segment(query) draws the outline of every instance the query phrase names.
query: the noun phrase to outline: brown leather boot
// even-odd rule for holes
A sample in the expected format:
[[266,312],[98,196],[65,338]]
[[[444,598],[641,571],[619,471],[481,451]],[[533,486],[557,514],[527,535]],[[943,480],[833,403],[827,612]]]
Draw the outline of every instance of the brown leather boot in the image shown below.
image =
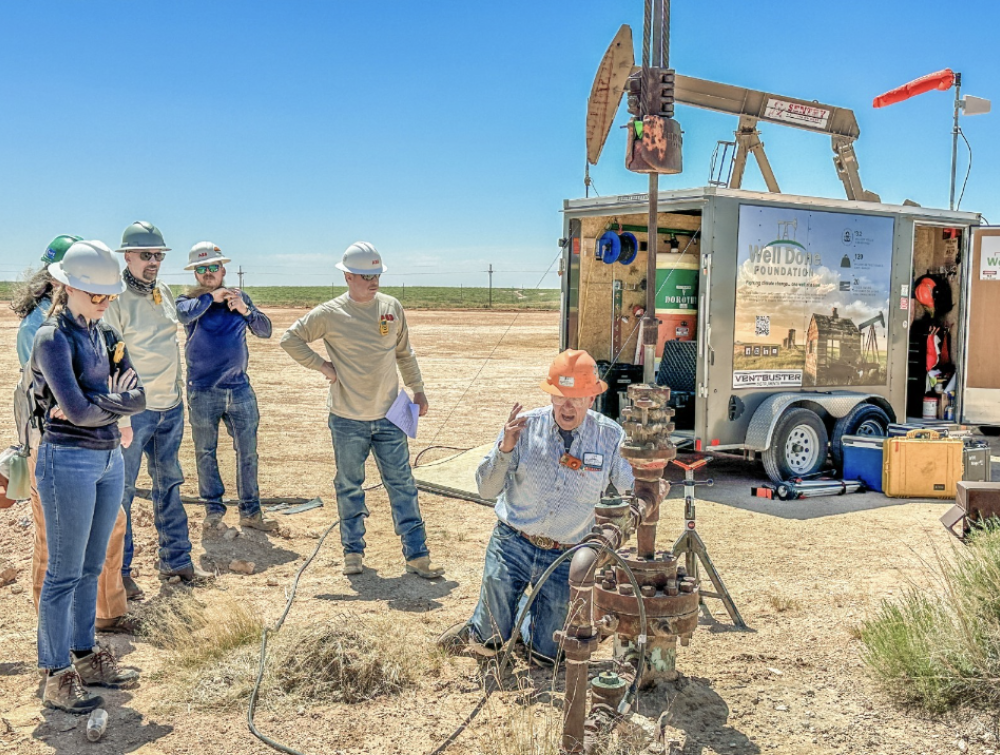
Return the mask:
[[104,701],[101,696],[93,695],[84,688],[82,679],[74,666],[70,666],[62,670],[47,676],[43,696],[43,704],[47,707],[64,711],[73,714],[85,714],[103,705]]
[[201,569],[192,563],[177,570],[161,570],[160,575],[161,579],[169,579],[173,577],[180,577],[181,581],[188,584],[202,582],[214,579],[216,575]]
[[87,685],[117,688],[137,681],[139,677],[138,671],[131,669],[120,669],[116,658],[110,650],[98,646],[89,654],[81,658],[74,660],[73,664],[83,683]]

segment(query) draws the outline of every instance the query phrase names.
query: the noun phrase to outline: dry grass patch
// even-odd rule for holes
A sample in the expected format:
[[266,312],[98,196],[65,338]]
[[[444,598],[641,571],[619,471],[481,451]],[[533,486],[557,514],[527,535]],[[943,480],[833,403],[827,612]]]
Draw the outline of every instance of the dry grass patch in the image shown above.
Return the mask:
[[144,611],[143,638],[167,654],[162,669],[150,678],[165,685],[165,692],[160,703],[167,708],[190,705],[197,708],[232,708],[248,697],[254,678],[259,644],[264,624],[263,615],[253,604],[239,600],[224,592],[203,592],[197,597],[190,594],[179,594]]
[[371,617],[354,617],[343,615],[319,626],[283,629],[275,639],[274,652],[267,673],[267,691],[302,700],[311,699],[352,704],[387,695],[394,695],[416,687],[421,676],[439,667],[422,645],[417,645],[394,618],[386,613]]
[[178,595],[151,607],[143,615],[144,625],[142,635],[153,645],[169,652],[171,665],[187,668],[198,668],[227,656],[233,651],[259,642],[264,623],[262,614],[254,605],[222,592],[201,593],[203,600],[189,594]]
[[775,612],[780,613],[795,611],[799,610],[802,606],[801,601],[794,597],[776,593],[771,593],[768,597],[768,603]]
[[[261,685],[261,699],[270,709],[312,704],[357,703],[414,689],[423,676],[440,676],[451,660],[431,645],[418,642],[388,612],[369,617],[340,616],[302,627],[286,626],[269,640],[266,666]],[[257,674],[263,617],[253,605],[220,593],[209,593],[207,598],[184,595],[169,600],[146,612],[145,639],[168,653],[163,669],[152,678],[168,687],[164,705],[189,705],[201,709],[231,709],[247,703]]]

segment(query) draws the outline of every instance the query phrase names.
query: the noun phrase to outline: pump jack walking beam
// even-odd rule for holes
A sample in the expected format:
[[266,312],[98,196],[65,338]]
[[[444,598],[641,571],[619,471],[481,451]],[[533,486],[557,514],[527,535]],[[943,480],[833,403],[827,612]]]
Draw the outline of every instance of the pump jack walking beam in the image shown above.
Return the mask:
[[770,192],[779,193],[778,185],[766,156],[757,127],[758,120],[831,135],[834,165],[843,184],[848,199],[878,202],[880,196],[863,188],[853,143],[861,134],[853,111],[813,101],[808,101],[676,74],[675,81],[675,102],[695,107],[739,116],[740,120],[736,133],[737,149],[729,188],[740,188],[748,154],[753,153]]
[[730,188],[740,188],[749,153],[753,153],[769,192],[774,193],[781,193],[778,184],[764,150],[764,144],[760,139],[760,135],[756,127],[757,119],[741,114],[738,128],[735,134],[737,145],[730,182]]

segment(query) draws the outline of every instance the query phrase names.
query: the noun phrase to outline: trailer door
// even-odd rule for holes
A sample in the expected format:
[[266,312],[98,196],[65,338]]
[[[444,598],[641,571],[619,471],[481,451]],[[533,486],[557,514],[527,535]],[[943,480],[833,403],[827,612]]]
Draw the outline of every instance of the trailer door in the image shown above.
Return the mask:
[[1000,425],[1000,227],[975,229],[973,237],[966,336],[966,364],[961,421],[971,424]]

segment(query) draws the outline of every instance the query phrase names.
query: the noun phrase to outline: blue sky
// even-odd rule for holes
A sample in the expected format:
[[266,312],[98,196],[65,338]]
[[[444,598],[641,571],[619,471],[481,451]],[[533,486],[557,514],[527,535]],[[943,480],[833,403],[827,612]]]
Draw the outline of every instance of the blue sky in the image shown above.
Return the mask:
[[[585,105],[599,60],[621,23],[630,23],[639,42],[643,3],[572,0],[492,3],[410,2],[36,2],[0,5],[0,279],[33,264],[53,235],[68,231],[116,245],[124,226],[139,218],[157,223],[174,249],[163,269],[171,283],[188,280],[181,270],[191,244],[211,239],[247,270],[247,285],[327,284],[339,279],[333,265],[350,242],[363,238],[378,245],[390,269],[385,285],[486,285],[488,264],[498,270],[495,286],[556,287],[556,274],[542,275],[558,254],[562,199],[583,196]],[[953,92],[933,92],[880,111],[870,108],[873,96],[944,66],[964,73],[963,92],[1000,102],[1000,66],[995,53],[1000,4],[983,0],[964,1],[946,14],[939,2],[768,2],[749,7],[735,0],[673,2],[671,64],[682,73],[854,109],[863,132],[857,144],[863,183],[891,203],[911,198],[926,206],[947,207]],[[779,183],[786,192],[842,197],[827,137],[765,124],[761,133]],[[975,160],[962,206],[1000,224],[1000,113],[962,118]],[[730,138],[737,121],[730,116],[679,107],[676,115],[685,132],[683,175],[660,178],[663,189],[705,185],[715,141]],[[624,107],[598,165],[591,173],[601,195],[645,191],[646,178],[624,170]],[[743,187],[762,190],[764,182],[751,162]],[[959,144],[960,185],[968,152]]]

